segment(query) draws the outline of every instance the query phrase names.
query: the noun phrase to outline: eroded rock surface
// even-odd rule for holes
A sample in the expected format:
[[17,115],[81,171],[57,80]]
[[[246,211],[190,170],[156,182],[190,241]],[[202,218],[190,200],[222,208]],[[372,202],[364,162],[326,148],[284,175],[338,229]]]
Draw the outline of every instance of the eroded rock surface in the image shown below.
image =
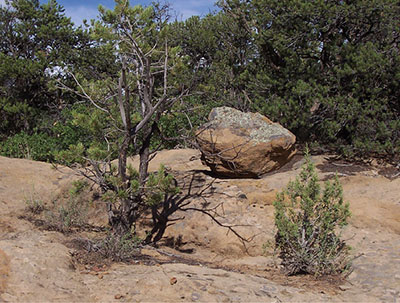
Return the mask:
[[[151,170],[157,170],[160,163],[164,163],[172,170],[189,178],[195,173],[194,187],[208,186],[205,196],[208,209],[219,205],[217,218],[221,223],[235,225],[235,230],[252,240],[244,246],[242,241],[201,213],[193,211],[185,213],[185,217],[169,228],[165,238],[180,236],[181,240],[175,248],[164,246],[143,253],[167,261],[170,255],[177,255],[183,258],[163,263],[143,264],[139,261],[128,264],[119,263],[100,270],[92,267],[74,267],[73,250],[65,245],[68,238],[81,237],[86,235],[63,235],[57,232],[42,230],[21,217],[25,211],[25,200],[33,190],[46,204],[51,205],[52,196],[61,187],[75,178],[69,170],[62,172],[53,169],[49,164],[24,160],[0,158],[0,302],[229,302],[395,302],[399,299],[400,267],[400,178],[387,178],[378,174],[378,169],[371,167],[354,170],[352,163],[347,167],[325,156],[315,156],[311,158],[316,164],[321,180],[333,177],[336,166],[344,189],[345,200],[350,202],[352,217],[342,236],[353,249],[352,254],[359,257],[352,262],[354,270],[340,287],[334,287],[328,279],[325,284],[303,276],[297,278],[279,275],[279,267],[272,271],[276,258],[268,252],[262,256],[262,244],[274,238],[273,208],[272,203],[276,192],[280,190],[299,173],[303,162],[299,155],[281,170],[258,179],[213,179],[198,159],[200,155],[197,150],[161,151],[155,158]],[[193,201],[192,206],[200,206],[205,200]],[[132,163],[137,164],[139,159],[133,158]]]

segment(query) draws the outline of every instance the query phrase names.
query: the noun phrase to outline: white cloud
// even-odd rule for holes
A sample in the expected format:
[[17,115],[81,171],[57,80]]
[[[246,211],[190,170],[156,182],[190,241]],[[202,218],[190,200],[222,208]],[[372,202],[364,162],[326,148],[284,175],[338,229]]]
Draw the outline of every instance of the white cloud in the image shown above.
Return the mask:
[[182,1],[177,0],[177,2],[187,3],[188,5],[196,7],[207,7],[214,6],[212,5],[216,2],[213,0],[207,0],[199,1],[195,0],[185,1],[180,0]]
[[[204,16],[213,10],[218,9],[214,5],[215,0],[169,0],[171,4],[173,18],[175,17],[179,20],[185,20],[190,17],[194,15]],[[66,15],[71,18],[71,19],[77,27],[82,24],[83,18],[89,21],[92,19],[96,19],[99,14],[97,7],[86,5],[85,4],[75,6],[66,4],[64,6]],[[6,1],[4,0],[0,0],[0,3]],[[135,2],[136,1],[131,1],[131,4]]]
[[66,16],[71,17],[72,23],[73,21],[76,26],[82,25],[83,20],[85,19],[89,21],[92,19],[96,19],[99,13],[97,8],[90,7],[88,6],[81,5],[79,6],[65,6],[65,12]]
[[217,9],[214,5],[215,0],[204,0],[200,1],[196,0],[172,0],[170,2],[174,11],[176,11],[178,20],[184,20],[194,15],[203,16],[216,9]]
[[178,21],[183,20],[185,20],[189,18],[194,15],[201,15],[201,11],[191,9],[187,9],[183,8],[178,11],[176,11],[173,15],[177,14],[176,15]]

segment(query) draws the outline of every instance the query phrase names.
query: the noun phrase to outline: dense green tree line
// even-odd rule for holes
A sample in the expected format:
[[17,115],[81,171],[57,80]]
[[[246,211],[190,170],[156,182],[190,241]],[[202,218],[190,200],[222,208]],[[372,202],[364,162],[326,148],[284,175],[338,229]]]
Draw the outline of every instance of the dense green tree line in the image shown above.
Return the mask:
[[[257,111],[282,124],[296,134],[300,142],[312,142],[350,156],[379,155],[394,159],[400,154],[400,25],[398,21],[400,6],[396,0],[362,0],[348,1],[320,0],[313,1],[299,0],[219,0],[220,11],[203,17],[194,16],[185,21],[170,22],[161,29],[155,19],[153,27],[145,32],[148,46],[160,38],[167,42],[169,61],[178,63],[173,72],[168,74],[168,84],[178,94],[189,87],[192,91],[159,116],[158,129],[152,139],[152,146],[172,147],[185,141],[176,138],[180,133],[190,137],[191,129],[204,122],[209,111],[213,106],[228,105],[247,111]],[[122,21],[104,13],[105,18],[86,27],[75,27],[55,0],[42,5],[36,0],[13,0],[0,8],[0,108],[1,154],[53,161],[57,152],[68,149],[71,144],[81,143],[86,147],[106,148],[103,133],[113,121],[105,112],[83,103],[85,89],[103,100],[109,94],[105,88],[119,79],[123,63],[115,50],[119,42],[101,24],[117,29]],[[163,93],[163,74],[155,76],[155,96]],[[157,17],[144,8],[138,12],[143,20]],[[136,108],[131,116],[133,123],[140,117],[140,108]],[[134,95],[139,93],[137,86],[130,92]],[[133,146],[129,152],[137,152]]]
[[90,41],[89,36],[80,29],[75,29],[69,18],[64,15],[63,8],[54,1],[40,5],[38,1],[8,1],[5,6],[0,7],[0,31],[1,35],[0,52],[0,137],[2,154],[19,157],[28,157],[39,160],[52,160],[52,153],[61,147],[65,148],[80,136],[80,132],[69,123],[69,115],[61,110],[77,101],[71,93],[65,93],[53,88],[51,84],[54,80],[64,78],[65,82],[69,81],[63,73],[63,69],[68,66],[74,68],[80,65],[80,56],[84,49],[89,47]]

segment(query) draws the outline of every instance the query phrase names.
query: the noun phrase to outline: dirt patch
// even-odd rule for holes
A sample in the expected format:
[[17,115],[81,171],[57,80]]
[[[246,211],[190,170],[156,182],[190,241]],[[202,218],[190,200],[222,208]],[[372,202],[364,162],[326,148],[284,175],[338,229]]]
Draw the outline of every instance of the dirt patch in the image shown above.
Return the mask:
[[8,222],[0,219],[0,236],[5,235],[7,234],[15,231],[15,228],[13,227],[11,222]]
[[9,259],[7,255],[1,250],[0,251],[0,294],[4,292],[6,287],[7,282],[9,275],[10,270],[9,263]]
[[334,157],[329,157],[322,163],[315,166],[323,173],[333,173],[331,174],[327,174],[324,179],[332,179],[336,173],[340,176],[354,176],[358,174],[367,172],[378,175],[382,176],[390,180],[393,180],[400,177],[400,168],[389,164],[378,164],[372,165],[360,161],[356,162],[351,162],[342,160],[338,160]]
[[[336,275],[319,277],[308,275],[300,275],[288,276],[283,273],[277,265],[258,264],[256,265],[234,264],[222,264],[219,262],[207,261],[201,258],[173,249],[163,246],[156,248],[150,246],[146,246],[141,249],[141,253],[130,259],[125,260],[125,265],[136,266],[159,266],[169,264],[177,264],[193,266],[199,266],[203,268],[215,269],[243,275],[251,275],[257,277],[264,278],[284,286],[298,288],[307,291],[319,292],[334,295],[338,293],[339,287],[345,283],[344,276]],[[113,260],[105,258],[97,252],[92,250],[86,250],[90,245],[88,240],[80,238],[76,238],[66,242],[67,246],[75,249],[71,254],[73,267],[82,274],[101,276],[108,274],[113,264],[116,264]]]
[[352,176],[357,174],[358,173],[366,171],[370,169],[369,167],[356,164],[348,163],[341,161],[343,162],[335,162],[327,161],[322,164],[317,165],[316,168],[320,170],[321,172],[326,173],[337,173],[343,175],[350,175]]
[[390,167],[385,167],[379,170],[378,173],[378,174],[387,178],[390,180],[393,180],[400,177],[400,168],[393,166],[388,166]]

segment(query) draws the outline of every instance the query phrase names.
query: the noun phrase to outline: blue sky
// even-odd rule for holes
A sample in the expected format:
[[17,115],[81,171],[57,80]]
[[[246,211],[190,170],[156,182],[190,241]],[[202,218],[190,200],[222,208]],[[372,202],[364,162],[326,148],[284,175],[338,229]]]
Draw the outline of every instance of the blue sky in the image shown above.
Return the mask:
[[[76,25],[80,25],[83,19],[89,20],[96,17],[98,14],[97,6],[100,4],[108,8],[112,9],[114,5],[114,0],[57,0],[58,3],[64,6],[66,15],[69,16]],[[215,0],[167,0],[166,2],[170,3],[175,17],[175,13],[178,19],[179,20],[184,20],[191,16],[196,15],[202,16],[217,9],[214,5]],[[130,4],[133,6],[139,4],[146,6],[151,4],[152,0],[130,0]],[[4,4],[6,0],[0,0],[0,5]],[[40,0],[43,3],[48,1],[46,0]],[[166,1],[162,0],[159,2],[163,3]]]
[[[76,25],[80,25],[83,19],[89,20],[96,17],[98,14],[97,8],[99,4],[111,9],[114,7],[114,0],[57,0],[58,3],[64,6],[66,15],[69,16]],[[215,0],[167,0],[166,2],[170,3],[174,12],[179,20],[184,20],[193,15],[198,15],[202,16],[217,9],[214,5]],[[139,4],[146,6],[151,4],[152,0],[130,0],[130,4],[133,6]],[[4,4],[6,0],[0,0],[0,5]],[[47,2],[47,0],[40,0],[40,2]],[[162,0],[159,2],[163,3],[166,1]]]
[[[98,13],[97,7],[100,4],[108,8],[112,9],[114,5],[114,0],[58,0],[58,3],[64,6],[66,13],[76,24],[80,24],[83,18],[90,19],[96,17]],[[215,0],[169,0],[169,2],[179,21],[180,20],[184,20],[193,15],[204,15],[216,9],[214,5]],[[139,4],[146,6],[151,4],[152,0],[130,0],[130,4],[133,6]],[[166,1],[159,1],[162,3]]]

